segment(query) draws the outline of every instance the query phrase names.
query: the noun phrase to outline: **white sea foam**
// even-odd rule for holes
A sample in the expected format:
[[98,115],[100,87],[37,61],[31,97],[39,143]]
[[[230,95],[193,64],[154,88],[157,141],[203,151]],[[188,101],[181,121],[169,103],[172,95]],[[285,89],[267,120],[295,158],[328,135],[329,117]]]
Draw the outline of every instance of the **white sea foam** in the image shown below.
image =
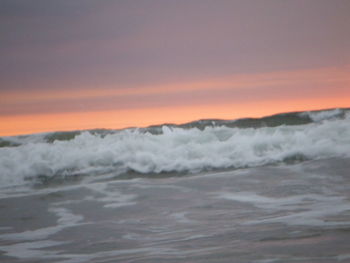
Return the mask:
[[117,174],[123,173],[131,170],[141,174],[169,172],[197,172],[207,169],[237,168],[258,166],[300,157],[310,159],[316,159],[333,157],[350,156],[350,115],[343,119],[333,119],[320,122],[297,126],[289,126],[267,127],[257,129],[251,128],[246,129],[223,127],[208,127],[202,130],[196,128],[188,129],[163,127],[163,133],[156,135],[135,130],[126,130],[105,136],[95,135],[85,132],[68,141],[56,141],[52,143],[38,142],[36,136],[34,141],[15,147],[0,147],[0,185],[4,186],[24,184],[26,178],[35,178],[39,175],[49,177],[69,177],[79,174],[100,174],[110,172]]
[[233,193],[221,192],[216,196],[220,198],[240,202],[248,203],[262,209],[272,211],[289,211],[289,215],[278,215],[274,217],[270,216],[267,218],[249,221],[245,223],[247,224],[276,223],[285,223],[291,225],[331,226],[340,225],[348,225],[348,221],[332,221],[326,217],[337,215],[347,211],[350,209],[350,204],[346,198],[341,196],[327,196],[312,194],[301,195],[290,197],[283,197],[275,198],[267,197],[250,192],[239,192]]
[[306,112],[300,113],[300,116],[304,117],[305,116],[309,117],[312,121],[317,122],[330,119],[341,116],[343,113],[344,115],[344,111],[340,109],[334,109],[330,110],[320,111],[308,112],[310,111]]
[[27,261],[29,257],[30,258],[36,258],[47,259],[47,260],[55,258],[63,258],[55,251],[47,251],[48,248],[64,244],[67,242],[63,242],[48,240],[37,240],[39,241],[24,242],[20,243],[16,243],[8,245],[0,246],[0,250],[4,251],[7,256],[15,258],[22,259]]
[[9,233],[0,235],[1,239],[17,241],[36,240],[46,239],[50,236],[55,234],[67,228],[83,224],[82,220],[83,222],[84,217],[80,215],[72,214],[68,209],[62,208],[56,207],[58,208],[52,208],[48,210],[53,213],[58,217],[57,221],[57,225],[51,226],[46,227],[33,230],[28,230],[23,232],[17,233]]
[[133,194],[123,194],[118,191],[114,189],[110,190],[108,188],[108,184],[104,183],[91,183],[84,186],[87,188],[91,190],[96,193],[100,194],[103,197],[94,197],[93,200],[95,201],[102,202],[104,203],[104,207],[111,208],[117,208],[136,204],[135,198],[136,200],[137,195]]

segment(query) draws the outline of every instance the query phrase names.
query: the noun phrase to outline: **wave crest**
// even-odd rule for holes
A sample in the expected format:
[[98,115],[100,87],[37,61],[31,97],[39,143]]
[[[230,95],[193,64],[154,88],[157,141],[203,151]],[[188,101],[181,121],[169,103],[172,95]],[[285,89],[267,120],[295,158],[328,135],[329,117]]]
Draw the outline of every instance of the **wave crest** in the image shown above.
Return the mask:
[[100,133],[82,132],[67,140],[55,140],[51,143],[43,141],[28,143],[15,147],[6,147],[0,148],[0,165],[1,177],[0,182],[3,186],[10,185],[22,184],[29,179],[39,179],[43,181],[53,178],[62,180],[66,178],[77,178],[87,175],[96,175],[110,173],[121,175],[132,171],[139,174],[186,173],[195,173],[206,170],[253,167],[283,162],[287,163],[313,159],[317,159],[350,155],[350,119],[348,115],[342,119],[338,118],[320,122],[303,125],[254,128],[238,128],[223,126],[187,129],[176,127],[162,126],[159,134],[138,129],[124,130],[112,133]]

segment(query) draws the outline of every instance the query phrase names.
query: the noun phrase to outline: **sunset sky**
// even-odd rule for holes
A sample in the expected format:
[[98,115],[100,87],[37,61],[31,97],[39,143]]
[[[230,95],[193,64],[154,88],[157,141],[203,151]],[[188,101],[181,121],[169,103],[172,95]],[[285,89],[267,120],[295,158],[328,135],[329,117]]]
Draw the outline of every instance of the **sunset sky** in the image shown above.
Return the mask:
[[350,0],[152,0],[93,0],[0,0],[0,136],[62,130],[101,128],[120,128],[173,122],[180,123],[205,118],[233,119],[243,117],[256,117],[282,112],[341,107],[350,107]]

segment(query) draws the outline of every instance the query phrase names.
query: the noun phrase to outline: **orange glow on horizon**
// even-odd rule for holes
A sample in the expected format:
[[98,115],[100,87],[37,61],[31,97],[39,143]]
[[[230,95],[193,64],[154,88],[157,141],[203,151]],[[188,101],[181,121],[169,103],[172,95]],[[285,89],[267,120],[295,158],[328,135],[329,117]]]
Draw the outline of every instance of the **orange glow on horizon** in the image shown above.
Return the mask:
[[72,113],[42,114],[10,116],[0,116],[0,123],[6,123],[6,127],[0,127],[0,136],[9,136],[45,132],[93,129],[97,128],[116,129],[131,127],[143,127],[156,124],[169,123],[173,123],[178,124],[205,118],[234,119],[248,117],[261,117],[283,112],[313,110],[328,108],[343,107],[349,107],[349,98],[331,98],[321,98],[313,100],[306,99],[283,101],[268,101],[249,103],[245,103],[234,105],[230,104],[216,105],[205,105],[193,107],[168,107],[126,110]]
[[[275,72],[260,74],[244,74],[184,83],[173,83],[153,86],[141,85],[137,87],[121,87],[117,89],[109,87],[99,89],[45,90],[36,90],[18,93],[9,91],[0,93],[0,124],[0,136],[6,136],[54,131],[94,129],[95,128],[117,129],[129,127],[141,127],[165,123],[182,123],[202,119],[214,118],[223,119],[234,119],[248,117],[260,117],[283,112],[298,111],[343,107],[350,107],[350,65],[342,68],[325,68],[304,70]],[[115,109],[115,101],[106,102],[105,97],[114,99],[126,105]],[[86,109],[74,107],[80,103],[88,105]],[[164,93],[167,97],[166,103],[157,103],[164,98]],[[148,95],[156,97],[152,101],[148,101]],[[306,89],[311,86],[315,89]],[[184,97],[188,101],[182,101]]]

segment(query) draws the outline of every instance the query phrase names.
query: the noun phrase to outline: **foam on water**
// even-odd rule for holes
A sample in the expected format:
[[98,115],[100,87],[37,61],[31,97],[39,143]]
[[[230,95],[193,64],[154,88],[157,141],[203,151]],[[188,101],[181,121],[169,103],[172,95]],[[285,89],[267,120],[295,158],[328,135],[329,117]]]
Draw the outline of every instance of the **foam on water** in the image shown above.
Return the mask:
[[78,178],[85,175],[96,175],[110,173],[118,175],[130,172],[141,174],[181,173],[195,173],[205,170],[252,167],[283,162],[292,162],[310,159],[350,156],[350,115],[343,112],[343,118],[332,118],[339,113],[337,109],[330,112],[320,112],[309,116],[320,121],[303,125],[251,128],[238,128],[222,126],[207,127],[203,129],[193,128],[188,129],[164,126],[161,133],[155,134],[135,129],[124,130],[105,134],[85,132],[80,133],[68,140],[48,142],[44,140],[44,135],[25,136],[25,142],[16,147],[0,147],[0,185],[4,187],[27,184],[28,179],[44,182],[54,180],[62,180]]
[[57,221],[57,225],[51,226],[46,227],[33,230],[28,230],[23,232],[17,233],[9,233],[0,235],[0,239],[5,239],[15,241],[38,240],[45,239],[52,235],[61,231],[64,229],[82,224],[84,218],[80,215],[76,215],[70,212],[68,209],[59,207],[57,208],[51,208],[49,211],[53,213],[58,217]]
[[346,198],[337,196],[328,196],[311,194],[294,196],[292,197],[284,197],[274,198],[262,196],[255,193],[244,192],[228,193],[222,192],[218,194],[218,198],[221,198],[234,201],[248,203],[264,210],[279,211],[288,211],[291,213],[287,215],[271,217],[264,219],[253,220],[245,223],[248,224],[275,223],[285,223],[291,225],[329,226],[340,225],[346,225],[349,223],[340,221],[338,222],[327,221],[323,219],[328,216],[337,215],[343,212],[349,211],[350,205]]
[[312,121],[317,122],[329,119],[340,117],[344,115],[344,111],[340,109],[335,109],[331,110],[319,111],[309,112],[311,111],[300,113],[300,116],[305,117],[309,117]]

